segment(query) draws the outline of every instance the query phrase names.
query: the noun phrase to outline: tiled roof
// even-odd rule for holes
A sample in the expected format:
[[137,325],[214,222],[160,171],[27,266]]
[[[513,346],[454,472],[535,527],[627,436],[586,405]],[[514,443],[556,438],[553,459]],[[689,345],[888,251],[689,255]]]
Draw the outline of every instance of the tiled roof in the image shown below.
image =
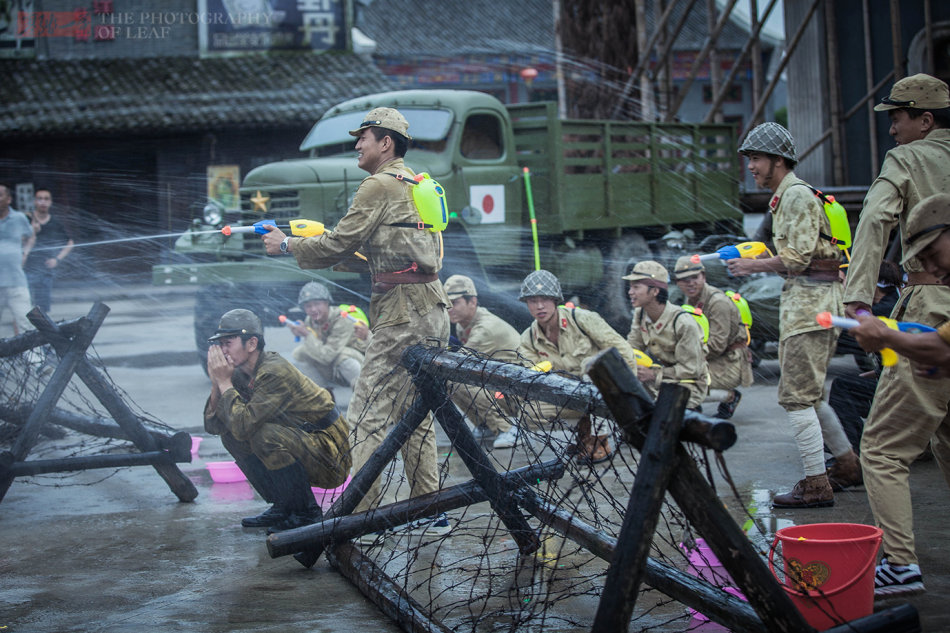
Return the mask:
[[354,54],[285,54],[202,59],[183,57],[122,59],[22,60],[0,62],[0,138],[81,136],[91,134],[188,132],[222,128],[279,127],[301,124],[309,125],[335,103],[365,94],[389,90],[393,86],[373,64]]
[[[377,43],[376,54],[382,56],[453,56],[483,53],[492,54],[554,52],[553,0],[373,0],[362,11],[357,26]],[[708,33],[705,0],[696,1],[674,46],[674,50],[700,50]],[[748,38],[748,31],[734,15],[724,28],[719,38],[717,48],[721,50],[740,50]],[[647,29],[651,34],[657,23],[653,0],[646,4]],[[668,24],[670,28],[677,24],[686,4],[683,0],[678,0]]]

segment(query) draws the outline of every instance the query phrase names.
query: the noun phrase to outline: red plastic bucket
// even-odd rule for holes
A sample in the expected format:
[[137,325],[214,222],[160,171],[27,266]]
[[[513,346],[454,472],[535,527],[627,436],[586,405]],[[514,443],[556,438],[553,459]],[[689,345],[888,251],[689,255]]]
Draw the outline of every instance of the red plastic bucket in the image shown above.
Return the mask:
[[872,614],[873,609],[875,564],[882,537],[882,530],[874,526],[845,523],[824,523],[788,527],[778,530],[769,553],[769,567],[776,576],[773,560],[777,546],[781,541],[784,564],[784,588],[810,625],[821,631],[841,623]]

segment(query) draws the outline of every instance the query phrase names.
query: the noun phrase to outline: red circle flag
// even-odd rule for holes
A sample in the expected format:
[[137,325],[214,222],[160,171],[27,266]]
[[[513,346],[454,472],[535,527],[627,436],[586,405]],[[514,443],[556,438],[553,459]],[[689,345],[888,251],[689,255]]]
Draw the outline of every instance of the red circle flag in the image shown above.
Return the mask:
[[490,195],[485,195],[482,201],[482,209],[485,214],[489,214],[493,211],[495,206],[493,197]]

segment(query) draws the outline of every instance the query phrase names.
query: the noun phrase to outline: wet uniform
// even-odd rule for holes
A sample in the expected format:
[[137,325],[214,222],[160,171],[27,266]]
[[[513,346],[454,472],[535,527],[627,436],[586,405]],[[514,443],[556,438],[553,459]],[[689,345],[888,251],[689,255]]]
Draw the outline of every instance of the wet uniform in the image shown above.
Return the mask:
[[[923,379],[915,377],[910,361],[900,356],[897,364],[883,369],[870,412],[864,427],[860,455],[868,497],[875,519],[884,531],[884,549],[891,563],[916,565],[909,474],[910,465],[933,438],[932,449],[941,469],[950,484],[950,379]],[[891,149],[886,155],[880,174],[869,189],[857,229],[844,301],[871,304],[880,262],[884,258],[891,229],[900,224],[903,250],[907,248],[905,226],[909,211],[921,200],[936,193],[945,193],[950,182],[950,129],[935,129],[924,138]],[[908,276],[908,283],[891,315],[894,319],[917,322],[936,327],[943,323],[950,312],[950,288],[937,284],[926,274],[917,259],[911,259],[904,266]]]
[[[616,347],[629,366],[635,370],[636,362],[632,350],[625,340],[597,313],[583,309],[558,306],[557,313],[560,329],[557,342],[553,343],[546,336],[536,320],[522,333],[518,354],[532,365],[545,361],[552,362],[551,371],[567,372],[579,376],[585,374],[594,356],[611,347]],[[564,410],[548,403],[538,403],[537,407],[542,418],[548,420],[555,416],[568,421],[576,421],[582,416],[582,412]]]
[[293,351],[293,358],[297,361],[313,368],[316,374],[326,380],[330,380],[352,387],[357,380],[368,343],[358,338],[355,334],[353,321],[341,315],[335,306],[331,305],[326,324],[322,326],[315,324],[309,316],[304,322],[310,332]]
[[666,303],[660,318],[653,323],[640,307],[634,309],[631,330],[626,340],[632,348],[646,352],[658,365],[655,383],[644,385],[655,398],[662,383],[675,383],[687,388],[690,394],[687,406],[692,409],[701,406],[708,390],[708,378],[705,348],[702,341],[703,333],[695,318],[677,305]]
[[[517,350],[520,343],[520,336],[512,326],[483,307],[478,307],[472,320],[468,327],[457,329],[458,337],[463,346],[473,349],[483,355],[502,362],[517,362]],[[459,408],[475,417],[474,423],[483,421],[489,429],[499,434],[507,431],[511,425],[506,419],[508,411],[505,402],[496,400],[493,392],[460,383],[455,386],[453,400]]]
[[311,485],[326,488],[334,488],[342,485],[350,471],[351,463],[347,422],[338,412],[329,393],[306,377],[289,362],[274,352],[263,352],[251,376],[240,370],[234,370],[232,377],[233,388],[222,393],[213,410],[208,399],[204,412],[204,426],[208,433],[220,435],[224,446],[239,464],[252,453],[270,470],[277,470],[298,462],[304,467]]
[[[408,374],[399,363],[404,348],[417,343],[445,346],[448,340],[449,322],[446,309],[450,303],[437,276],[441,265],[438,234],[414,227],[420,221],[409,186],[389,174],[399,174],[409,178],[414,175],[400,157],[380,166],[377,172],[363,180],[348,211],[331,233],[309,238],[290,238],[291,250],[301,268],[326,268],[347,258],[356,250],[365,255],[374,280],[369,317],[373,333],[348,411],[353,433],[354,466],[358,471],[384,439],[389,425],[396,423],[413,399],[415,391]],[[422,422],[403,447],[403,457],[413,497],[438,490],[435,433],[431,416]],[[356,511],[364,511],[379,504],[381,484],[377,478]],[[395,223],[412,224],[413,228],[391,225]]]
[[747,330],[734,303],[723,291],[706,283],[703,288],[694,306],[702,310],[709,322],[709,335],[706,343],[707,351],[706,359],[710,380],[709,389],[732,390],[739,386],[750,386],[753,380],[751,362],[747,344]]

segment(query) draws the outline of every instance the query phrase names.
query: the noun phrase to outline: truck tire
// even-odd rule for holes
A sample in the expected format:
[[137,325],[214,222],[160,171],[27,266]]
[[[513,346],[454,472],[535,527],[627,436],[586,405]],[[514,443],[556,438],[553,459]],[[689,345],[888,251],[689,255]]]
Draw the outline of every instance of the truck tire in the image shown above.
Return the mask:
[[628,282],[622,280],[622,276],[627,273],[627,268],[638,261],[653,258],[653,254],[645,238],[638,233],[628,233],[618,238],[610,245],[605,262],[605,275],[600,303],[596,308],[602,317],[619,333],[624,336],[628,334],[631,321],[631,307],[627,292]]

